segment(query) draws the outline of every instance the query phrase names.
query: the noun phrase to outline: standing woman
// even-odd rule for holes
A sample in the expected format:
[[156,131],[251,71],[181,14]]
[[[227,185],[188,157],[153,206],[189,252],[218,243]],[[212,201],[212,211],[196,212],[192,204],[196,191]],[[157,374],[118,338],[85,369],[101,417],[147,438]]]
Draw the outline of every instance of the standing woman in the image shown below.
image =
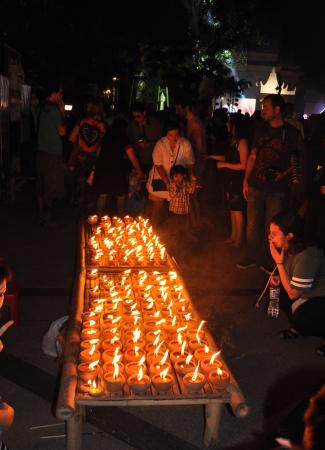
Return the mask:
[[154,225],[160,224],[161,220],[162,210],[165,202],[170,200],[168,189],[170,181],[170,171],[173,166],[180,165],[188,169],[190,177],[193,178],[194,174],[194,165],[195,161],[190,141],[180,136],[179,124],[175,122],[171,122],[167,124],[165,131],[165,136],[158,140],[154,148],[152,157],[154,165],[150,171],[147,184],[148,196],[151,208],[151,220]]
[[225,156],[221,155],[211,155],[207,158],[217,160],[217,169],[225,169],[225,188],[231,220],[231,236],[225,241],[235,248],[239,248],[242,244],[244,235],[246,203],[242,193],[242,189],[244,176],[249,152],[248,139],[248,130],[246,117],[239,114],[233,114],[228,117],[227,126],[230,139],[227,148]]
[[278,270],[283,288],[281,295],[281,305],[288,316],[291,323],[291,327],[280,332],[280,337],[284,339],[297,338],[301,336],[320,336],[323,340],[323,344],[315,350],[319,354],[325,357],[325,258],[323,250],[314,245],[308,245],[305,238],[301,218],[294,212],[282,212],[273,217],[271,221],[269,238],[270,252]]
[[121,118],[116,118],[113,122],[111,129],[108,132],[102,142],[101,151],[97,160],[95,168],[93,189],[97,197],[97,212],[100,216],[104,214],[108,197],[116,197],[118,214],[123,216],[125,212],[125,202],[128,190],[127,174],[125,172],[125,163],[124,165],[125,156],[130,161],[132,166],[135,170],[139,179],[143,178],[144,174],[141,169],[133,148],[130,143],[126,133],[127,127],[127,122]]

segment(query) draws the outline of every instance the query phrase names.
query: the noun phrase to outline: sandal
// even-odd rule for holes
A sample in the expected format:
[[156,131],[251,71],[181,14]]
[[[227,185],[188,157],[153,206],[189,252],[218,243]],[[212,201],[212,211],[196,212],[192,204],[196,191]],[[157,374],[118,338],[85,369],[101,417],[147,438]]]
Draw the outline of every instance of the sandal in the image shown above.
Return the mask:
[[325,343],[315,349],[316,353],[320,356],[325,357]]
[[295,339],[303,336],[298,332],[298,331],[293,328],[290,328],[280,331],[279,335],[281,339]]

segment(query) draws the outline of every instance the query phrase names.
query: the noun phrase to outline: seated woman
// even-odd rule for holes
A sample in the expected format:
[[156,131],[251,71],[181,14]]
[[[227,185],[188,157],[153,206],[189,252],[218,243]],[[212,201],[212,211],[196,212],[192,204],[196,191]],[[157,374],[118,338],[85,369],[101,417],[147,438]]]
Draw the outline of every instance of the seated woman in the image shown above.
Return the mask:
[[302,220],[297,214],[290,212],[282,212],[272,218],[270,226],[269,242],[271,255],[275,262],[279,273],[283,289],[280,304],[286,312],[291,322],[291,328],[281,331],[280,336],[285,339],[303,336],[318,336],[323,338],[323,344],[316,350],[321,356],[325,356],[325,257],[322,249],[314,245],[308,245],[305,238]]

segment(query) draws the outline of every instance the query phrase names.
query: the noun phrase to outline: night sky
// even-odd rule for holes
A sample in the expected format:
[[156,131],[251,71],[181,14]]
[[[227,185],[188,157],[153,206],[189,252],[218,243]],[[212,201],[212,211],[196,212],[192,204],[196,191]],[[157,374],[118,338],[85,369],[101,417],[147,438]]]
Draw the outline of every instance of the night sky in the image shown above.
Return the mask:
[[[187,21],[183,2],[179,0],[149,1],[139,0],[135,2],[125,1],[111,2],[107,1],[87,2],[55,0],[2,0],[1,7],[0,30],[4,41],[21,53],[27,78],[35,79],[50,76],[59,76],[69,80],[101,82],[122,70],[127,71],[129,62],[123,53],[125,48],[131,55],[139,40],[152,46],[163,44],[173,46],[174,42],[181,43],[187,40]],[[256,1],[256,17],[250,18],[266,37],[266,41],[279,51],[281,58],[289,63],[301,65],[309,80],[316,86],[325,86],[325,63],[320,51],[323,40],[323,17],[320,11],[320,2],[314,0],[306,2],[302,5],[297,2],[276,0],[272,2]]]

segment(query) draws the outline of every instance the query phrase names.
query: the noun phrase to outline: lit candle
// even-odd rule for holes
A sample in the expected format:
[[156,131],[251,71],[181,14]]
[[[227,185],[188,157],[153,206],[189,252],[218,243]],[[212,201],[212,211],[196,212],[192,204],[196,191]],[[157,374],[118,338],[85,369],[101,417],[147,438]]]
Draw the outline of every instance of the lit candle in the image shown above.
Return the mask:
[[167,360],[169,351],[167,349],[165,353],[163,356],[160,361],[154,360],[152,361],[149,368],[149,371],[152,375],[160,372],[171,366]]
[[80,363],[78,366],[78,372],[80,379],[86,382],[88,382],[88,380],[92,380],[96,378],[98,376],[99,370],[99,360],[90,363]]
[[196,360],[199,361],[200,361],[205,358],[211,358],[213,355],[213,353],[207,345],[204,345],[204,347],[201,347],[195,350],[194,355]]
[[146,374],[144,372],[142,367],[140,367],[139,370],[138,374],[134,374],[129,376],[128,381],[127,381],[132,391],[137,395],[143,395],[147,392],[150,385],[150,377]]
[[104,374],[104,380],[106,384],[108,390],[112,393],[116,394],[121,392],[123,388],[124,382],[125,384],[125,379],[124,375],[120,373],[118,364],[114,364],[114,373],[112,373],[108,372]]
[[171,388],[172,387],[173,379],[172,375],[168,373],[168,366],[167,368],[159,373],[156,373],[152,378],[152,383],[157,391],[160,393],[164,393],[168,392]]
[[124,353],[124,358],[126,362],[128,362],[139,361],[144,355],[145,357],[145,351],[139,347],[137,346],[134,347],[134,348],[126,350]]
[[89,394],[92,396],[97,397],[101,395],[101,391],[98,382],[95,381],[97,380],[93,380],[89,388]]
[[98,278],[98,269],[94,268],[96,269],[88,270],[87,273],[87,279],[93,280]]
[[85,328],[81,330],[81,340],[98,339],[100,336],[100,332],[98,328]]
[[208,377],[209,380],[216,389],[224,389],[229,385],[230,381],[230,377],[229,373],[225,370],[218,368],[210,371]]
[[205,377],[203,373],[198,372],[199,366],[200,363],[198,363],[194,372],[190,372],[184,375],[183,380],[185,386],[189,394],[190,393],[198,393],[203,387],[205,383]]
[[145,356],[143,356],[139,361],[135,361],[127,363],[125,367],[125,372],[128,378],[130,376],[138,373],[140,368],[142,368],[143,372],[145,373],[147,372],[147,368],[145,364]]
[[100,344],[100,340],[98,339],[89,339],[91,340],[87,340],[81,341],[80,346],[82,350],[91,349],[93,345],[96,349],[98,349]]
[[222,362],[219,360],[217,358],[221,352],[222,351],[219,351],[215,353],[210,357],[204,357],[201,361],[201,367],[203,372],[207,375],[213,369],[222,368]]
[[182,346],[181,350],[172,351],[170,355],[170,358],[173,364],[175,364],[177,360],[183,357],[187,358],[186,357],[190,354],[186,351],[185,352],[186,341],[184,341],[182,345]]
[[192,361],[193,355],[189,354],[186,358],[180,358],[175,362],[174,366],[175,370],[179,375],[183,376],[187,373],[189,372],[193,372],[195,369],[195,364],[193,360]]
[[83,362],[90,363],[100,359],[100,351],[98,350],[96,350],[96,346],[94,344],[90,349],[86,349],[81,351],[79,356],[80,362]]

